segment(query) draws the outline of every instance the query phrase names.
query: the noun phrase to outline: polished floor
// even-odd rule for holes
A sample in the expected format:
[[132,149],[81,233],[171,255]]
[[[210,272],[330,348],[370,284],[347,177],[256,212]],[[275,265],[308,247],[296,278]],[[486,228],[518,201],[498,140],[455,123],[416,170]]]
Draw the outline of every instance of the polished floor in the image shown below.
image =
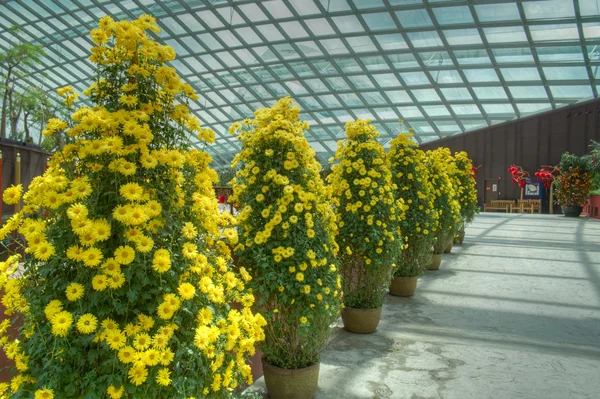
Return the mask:
[[[355,335],[340,329],[322,356],[318,398],[503,399],[600,398],[600,221],[584,218],[572,219],[557,215],[510,215],[484,212],[468,229],[464,245],[454,247],[452,254],[444,255],[440,270],[427,272],[420,280],[414,298],[387,297],[378,331],[369,335]],[[253,388],[262,391],[264,387],[262,379]]]

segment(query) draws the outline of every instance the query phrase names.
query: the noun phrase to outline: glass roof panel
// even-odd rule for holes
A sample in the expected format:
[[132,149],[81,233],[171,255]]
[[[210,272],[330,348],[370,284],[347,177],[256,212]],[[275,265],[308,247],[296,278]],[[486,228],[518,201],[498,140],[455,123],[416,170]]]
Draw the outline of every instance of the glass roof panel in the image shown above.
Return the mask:
[[475,8],[478,18],[480,22],[493,22],[516,21],[520,21],[520,16],[517,4],[513,3],[503,3],[499,4],[490,4],[476,5]]
[[430,27],[434,25],[428,14],[426,9],[418,9],[414,10],[407,10],[395,12],[403,28],[426,27]]
[[576,15],[575,14],[573,3],[574,2],[561,0],[538,0],[536,1],[522,2],[527,20],[551,19],[572,18]]
[[457,7],[453,7],[433,8],[434,13],[438,24],[442,26],[447,25],[462,24],[466,24],[473,23],[474,21],[470,11],[467,6],[459,6]]
[[312,124],[308,137],[325,161],[336,147],[333,138],[343,138],[343,123],[357,117],[368,117],[381,121],[382,143],[387,144],[390,135],[412,126],[421,143],[597,96],[600,76],[600,0],[578,0],[578,8],[569,0],[428,0],[339,0],[191,1],[175,0],[161,4],[151,0],[112,2],[105,0],[60,1],[56,0],[7,0],[0,7],[0,53],[15,39],[5,31],[15,22],[24,25],[18,39],[45,46],[47,54],[40,64],[22,72],[27,73],[31,83],[52,89],[71,83],[78,90],[84,89],[95,73],[87,59],[91,42],[87,34],[97,19],[107,13],[118,19],[149,12],[155,15],[163,29],[157,36],[160,42],[171,45],[179,57],[171,63],[185,81],[199,91],[200,100],[189,105],[206,127],[216,130],[217,144],[208,147],[218,165],[227,164],[240,145],[228,136],[227,129],[235,120],[251,117],[256,108],[270,105],[280,96],[291,95],[303,111],[302,118]]

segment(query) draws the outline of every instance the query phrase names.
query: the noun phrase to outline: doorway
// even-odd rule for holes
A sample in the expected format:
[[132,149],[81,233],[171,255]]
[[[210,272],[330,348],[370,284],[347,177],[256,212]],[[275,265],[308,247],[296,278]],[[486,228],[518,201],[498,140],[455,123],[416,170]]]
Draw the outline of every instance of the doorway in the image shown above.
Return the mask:
[[498,198],[498,180],[497,178],[495,179],[485,179],[484,182],[485,189],[484,194],[484,203],[486,204],[490,204],[492,200],[497,200]]

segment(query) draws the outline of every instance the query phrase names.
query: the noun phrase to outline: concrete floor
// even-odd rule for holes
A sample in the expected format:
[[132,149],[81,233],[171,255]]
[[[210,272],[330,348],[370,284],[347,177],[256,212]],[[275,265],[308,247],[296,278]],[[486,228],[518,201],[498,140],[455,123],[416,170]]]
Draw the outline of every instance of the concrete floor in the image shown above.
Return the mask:
[[[573,219],[557,215],[508,215],[497,213],[483,213],[468,228],[464,245],[454,247],[452,254],[444,255],[440,271],[428,271],[419,281],[416,295],[410,298],[387,297],[378,331],[370,335],[355,335],[340,329],[322,356],[318,399],[335,398],[485,399],[544,398],[600,398],[600,221],[585,218]],[[264,392],[264,382],[260,378],[252,388]]]

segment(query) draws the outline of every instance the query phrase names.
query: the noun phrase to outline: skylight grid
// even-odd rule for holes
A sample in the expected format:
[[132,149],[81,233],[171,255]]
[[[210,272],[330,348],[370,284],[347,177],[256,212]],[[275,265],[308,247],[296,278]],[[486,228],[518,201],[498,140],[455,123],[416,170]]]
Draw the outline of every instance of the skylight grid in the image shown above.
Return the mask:
[[[27,71],[29,82],[52,90],[70,83],[81,92],[92,80],[93,67],[87,59],[92,42],[87,36],[100,16],[109,15],[116,19],[133,19],[146,12],[156,16],[162,29],[157,39],[174,47],[179,57],[172,63],[184,80],[196,89],[201,99],[190,107],[203,123],[216,132],[217,142],[209,147],[216,167],[225,167],[239,148],[237,141],[227,133],[227,127],[236,120],[251,117],[256,108],[269,106],[280,97],[290,95],[302,110],[303,119],[311,123],[311,131],[307,136],[323,163],[335,150],[334,140],[339,139],[345,123],[355,118],[369,118],[381,129],[382,143],[386,143],[401,130],[412,128],[418,141],[426,142],[598,96],[600,61],[600,13],[596,12],[598,0],[489,1],[481,0],[418,1],[374,0],[170,0],[166,1],[132,0],[117,2],[106,0],[64,1],[56,0],[11,0],[0,4],[0,51],[5,51],[15,38],[6,31],[15,23],[23,27],[16,39],[45,45],[48,54],[41,64]],[[190,141],[197,146],[199,142],[191,136]]]

